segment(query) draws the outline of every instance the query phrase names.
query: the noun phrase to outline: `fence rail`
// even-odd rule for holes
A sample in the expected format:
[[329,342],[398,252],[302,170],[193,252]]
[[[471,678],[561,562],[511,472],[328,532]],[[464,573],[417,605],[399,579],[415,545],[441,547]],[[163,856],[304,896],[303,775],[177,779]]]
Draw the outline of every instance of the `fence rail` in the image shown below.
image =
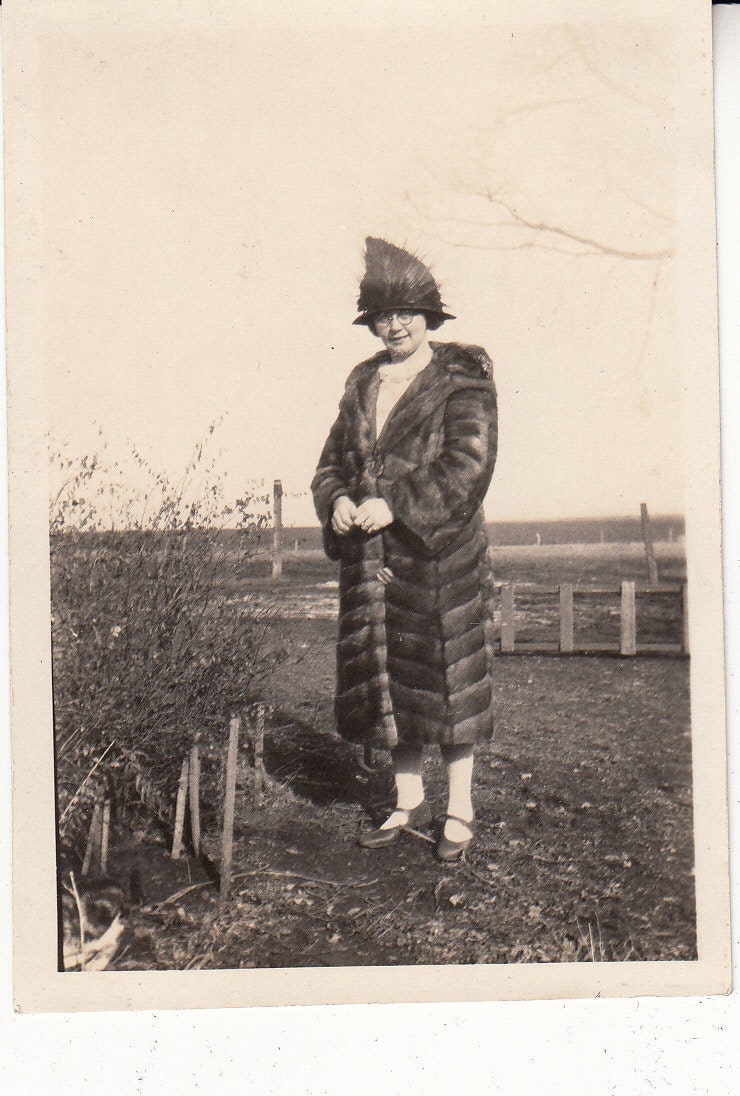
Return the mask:
[[[687,585],[683,583],[664,583],[654,584],[624,581],[620,585],[578,586],[567,582],[556,584],[500,583],[495,586],[492,606],[494,618],[500,621],[500,634],[494,645],[501,654],[537,653],[562,655],[611,654],[627,657],[650,655],[685,657],[689,656],[688,610]],[[677,615],[681,623],[681,642],[639,642],[638,605],[654,596],[673,596],[678,602]],[[599,639],[595,642],[577,641],[579,615],[575,608],[587,599],[608,596],[619,598],[619,642],[609,642]],[[559,637],[551,641],[517,637],[517,596],[544,601],[557,616]]]

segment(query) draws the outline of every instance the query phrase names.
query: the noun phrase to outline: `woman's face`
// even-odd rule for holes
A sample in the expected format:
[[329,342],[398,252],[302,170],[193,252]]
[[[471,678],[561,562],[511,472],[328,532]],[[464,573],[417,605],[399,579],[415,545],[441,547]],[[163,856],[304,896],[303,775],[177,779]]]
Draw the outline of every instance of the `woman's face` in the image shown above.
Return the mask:
[[375,318],[373,325],[375,332],[382,341],[394,360],[402,360],[409,357],[427,339],[427,324],[425,315],[421,313],[407,313],[401,310],[381,314]]

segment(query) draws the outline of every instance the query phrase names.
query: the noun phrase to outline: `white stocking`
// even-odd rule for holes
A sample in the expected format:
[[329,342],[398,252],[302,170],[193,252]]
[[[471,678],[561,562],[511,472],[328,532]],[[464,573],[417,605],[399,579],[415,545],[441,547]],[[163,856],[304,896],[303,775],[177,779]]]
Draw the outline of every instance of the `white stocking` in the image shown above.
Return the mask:
[[393,828],[405,824],[408,820],[407,812],[418,806],[424,798],[424,792],[422,780],[422,749],[418,747],[399,746],[393,752],[392,757],[397,804],[396,809],[382,825],[382,829]]
[[[471,795],[473,764],[473,745],[459,745],[442,747],[442,755],[447,771],[449,791],[447,814],[463,820],[472,822],[474,814]],[[444,834],[447,839],[453,841],[462,841],[471,838],[471,829],[455,819],[448,819],[445,825]]]

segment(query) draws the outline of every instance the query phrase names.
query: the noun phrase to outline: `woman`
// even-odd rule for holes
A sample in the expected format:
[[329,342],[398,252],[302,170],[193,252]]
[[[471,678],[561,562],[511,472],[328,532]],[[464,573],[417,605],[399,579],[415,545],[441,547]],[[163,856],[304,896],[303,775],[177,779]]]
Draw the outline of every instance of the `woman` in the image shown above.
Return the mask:
[[493,473],[497,444],[496,396],[490,359],[480,347],[429,341],[428,334],[449,318],[432,272],[411,253],[379,239],[368,237],[356,324],[366,324],[386,348],[352,370],[311,486],[328,556],[340,560],[340,605],[335,712],[339,732],[352,742],[391,750],[397,806],[379,828],[359,837],[364,848],[379,848],[393,843],[404,829],[421,827],[432,821],[422,784],[422,752],[425,745],[440,745],[449,780],[447,816],[436,854],[442,861],[458,859],[473,839],[474,814],[471,796],[474,742],[489,739],[493,730],[489,648],[481,580],[487,544],[482,504]]

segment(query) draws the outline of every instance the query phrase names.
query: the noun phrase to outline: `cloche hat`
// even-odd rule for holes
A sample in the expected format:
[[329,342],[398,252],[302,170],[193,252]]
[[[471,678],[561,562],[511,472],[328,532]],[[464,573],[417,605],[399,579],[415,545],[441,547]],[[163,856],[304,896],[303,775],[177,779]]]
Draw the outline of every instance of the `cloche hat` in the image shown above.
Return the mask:
[[380,238],[367,237],[365,251],[365,272],[361,281],[357,306],[360,314],[353,322],[357,324],[371,325],[376,313],[396,309],[406,309],[427,313],[430,327],[436,328],[447,319],[455,319],[454,315],[446,311],[440,295],[440,289],[429,268],[411,253]]

